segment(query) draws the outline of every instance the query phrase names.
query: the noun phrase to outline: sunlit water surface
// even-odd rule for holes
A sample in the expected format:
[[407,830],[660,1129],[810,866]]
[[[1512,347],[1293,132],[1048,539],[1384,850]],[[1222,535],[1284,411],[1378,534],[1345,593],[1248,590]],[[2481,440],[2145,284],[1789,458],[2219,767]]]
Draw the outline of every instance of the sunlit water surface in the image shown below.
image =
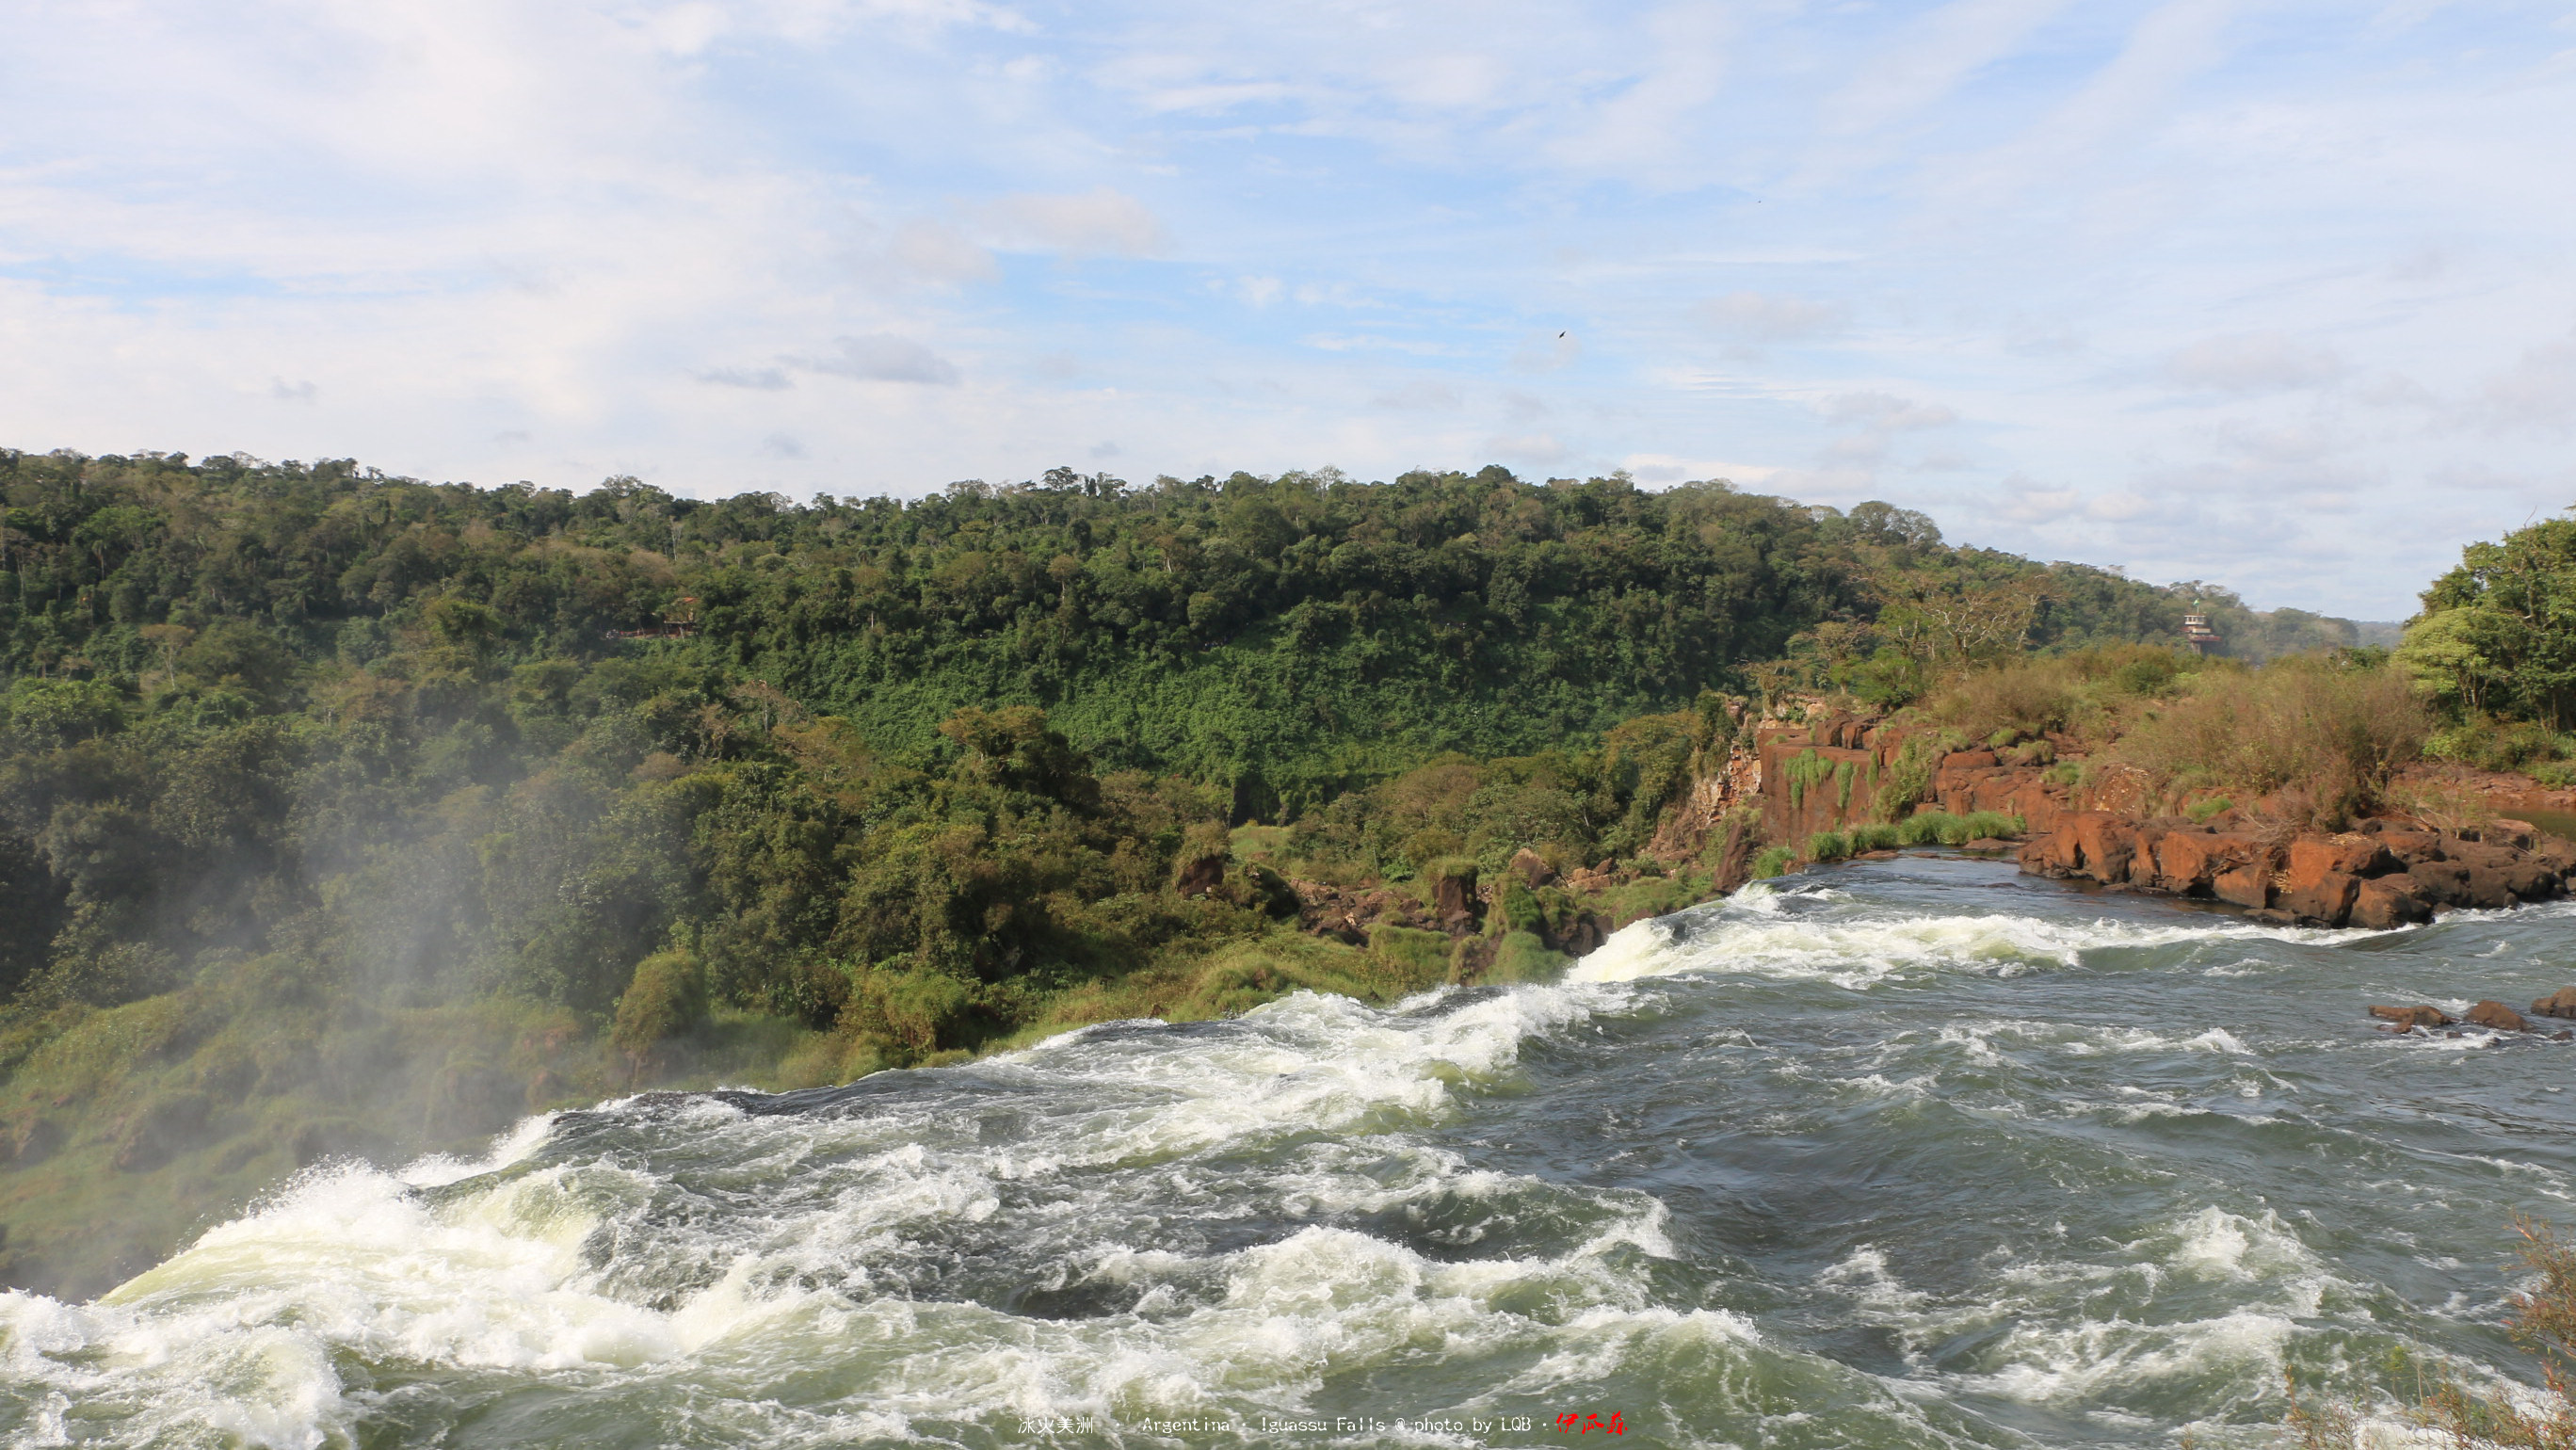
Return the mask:
[[1559,985],[1438,992],[1389,1010],[1303,995],[1222,1024],[1109,1024],[1004,1058],[798,1094],[643,1099],[527,1122],[485,1161],[316,1171],[95,1304],[0,1295],[0,1429],[15,1445],[606,1446],[1564,1444],[1615,1414],[1634,1445],[2067,1446],[2273,1443],[2285,1378],[2361,1394],[2397,1350],[2473,1378],[2531,1375],[2499,1330],[2514,1215],[2570,1220],[2573,1045],[2489,1036],[2389,1038],[2369,1030],[2367,1003],[2529,998],[2576,981],[2576,914],[2564,905],[2473,915],[2393,935],[2261,928],[2165,902],[2081,893],[1986,863],[1922,856],[1819,873],[1625,931]]

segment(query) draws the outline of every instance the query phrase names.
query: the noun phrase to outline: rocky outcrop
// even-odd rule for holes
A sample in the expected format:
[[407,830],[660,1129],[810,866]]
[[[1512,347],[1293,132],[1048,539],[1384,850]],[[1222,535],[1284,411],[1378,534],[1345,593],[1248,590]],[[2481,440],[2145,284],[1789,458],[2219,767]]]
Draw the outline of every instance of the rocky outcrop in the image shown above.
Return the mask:
[[2539,1030],[2520,1013],[2500,1002],[2492,1000],[2482,1000],[2468,1010],[2463,1019],[2467,1024],[2499,1031],[2531,1032]]
[[1299,922],[1301,929],[1355,946],[1366,945],[1369,927],[1381,922],[1420,929],[1431,925],[1422,919],[1413,902],[1395,891],[1381,886],[1354,888],[1293,878],[1289,884],[1299,900]]
[[1527,887],[1533,889],[1548,885],[1556,880],[1556,871],[1545,860],[1525,846],[1515,853],[1505,868]]
[[2354,831],[2330,834],[2197,824],[2182,818],[2133,819],[2110,811],[2069,811],[2020,848],[2023,870],[2055,878],[2083,878],[2139,890],[2208,899],[2275,913],[2302,924],[2386,928],[2429,920],[2438,911],[2470,907],[2498,907],[2562,895],[2576,864],[2576,845],[2503,826],[2490,832],[2441,832],[2395,818],[2365,821]]

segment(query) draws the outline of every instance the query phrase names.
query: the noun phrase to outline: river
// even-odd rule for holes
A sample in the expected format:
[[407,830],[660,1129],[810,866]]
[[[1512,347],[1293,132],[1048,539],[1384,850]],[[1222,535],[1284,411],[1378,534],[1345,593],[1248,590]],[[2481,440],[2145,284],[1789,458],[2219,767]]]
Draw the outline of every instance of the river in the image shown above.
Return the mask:
[[2576,981],[2576,909],[2560,903],[2381,934],[2264,928],[2163,900],[2086,893],[1987,862],[1923,854],[1811,873],[1623,932],[1557,984],[1437,992],[1387,1010],[1302,994],[1225,1023],[1111,1023],[1005,1057],[793,1094],[652,1095],[525,1122],[484,1160],[316,1170],[93,1304],[0,1295],[0,1428],[14,1445],[218,1446],[1515,1445],[1618,1443],[1816,1447],[2276,1444],[2285,1370],[2324,1391],[2367,1395],[2395,1350],[2473,1379],[2535,1377],[2500,1330],[2516,1214],[2576,1221],[2575,1044],[2483,1033],[2395,1038],[2372,1031],[2367,1003],[2531,998]]

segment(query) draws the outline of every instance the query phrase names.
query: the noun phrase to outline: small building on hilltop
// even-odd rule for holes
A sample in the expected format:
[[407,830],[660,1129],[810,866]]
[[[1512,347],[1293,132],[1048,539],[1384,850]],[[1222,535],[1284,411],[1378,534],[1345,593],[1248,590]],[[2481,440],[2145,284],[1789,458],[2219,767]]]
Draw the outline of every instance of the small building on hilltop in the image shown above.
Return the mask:
[[2183,633],[2186,647],[2197,655],[2207,655],[2217,650],[2222,642],[2220,637],[2211,626],[2208,614],[2199,612],[2189,612],[2183,615]]

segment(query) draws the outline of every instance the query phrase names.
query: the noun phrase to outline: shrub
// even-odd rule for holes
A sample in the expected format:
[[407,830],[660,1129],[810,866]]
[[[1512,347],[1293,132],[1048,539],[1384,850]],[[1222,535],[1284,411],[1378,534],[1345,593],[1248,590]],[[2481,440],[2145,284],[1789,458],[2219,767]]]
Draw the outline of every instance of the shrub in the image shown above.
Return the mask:
[[617,1003],[611,1035],[612,1043],[631,1058],[641,1059],[661,1041],[694,1030],[707,1020],[708,1006],[704,976],[692,954],[676,949],[655,953],[639,962],[627,989]]
[[2118,745],[2118,754],[2162,785],[2195,768],[2232,791],[2254,796],[2284,792],[2305,797],[2305,813],[2330,824],[2363,810],[2374,801],[2396,767],[2419,756],[2432,727],[2428,711],[2407,681],[2392,671],[2341,668],[2325,660],[2292,658],[2255,671],[2204,671],[2185,694],[2143,719]]
[[1874,800],[1875,809],[1892,822],[1931,794],[1935,754],[1918,738],[1907,738],[1885,770]]
[[1433,981],[1446,972],[1450,956],[1451,943],[1445,934],[1379,922],[1371,926],[1368,935],[1369,951],[1410,974]]
[[1813,834],[1806,841],[1803,853],[1806,859],[1819,862],[1827,862],[1845,859],[1851,854],[1851,845],[1845,836],[1836,832],[1827,831]]
[[1902,834],[1899,827],[1891,823],[1864,823],[1849,828],[1848,837],[1853,854],[1891,849],[1902,844]]
[[2024,766],[2043,766],[2051,764],[2056,759],[2056,750],[2052,741],[2042,738],[2023,743],[2007,751],[2004,756],[2005,763]]
[[2097,678],[2112,691],[2132,696],[2152,698],[2167,694],[2182,671],[2184,660],[2171,650],[2150,646],[2117,646],[2092,652],[2078,661],[2078,669]]
[[1963,833],[1964,821],[1946,811],[1926,811],[1910,816],[1898,825],[1901,842],[1907,845],[1923,845],[1970,839]]
[[2021,818],[2000,813],[1980,811],[1972,813],[1961,820],[1959,840],[1952,843],[1947,835],[1942,836],[1945,843],[1959,844],[1969,840],[2011,837],[2021,835],[2025,826]]
[[2004,743],[2068,727],[2082,704],[2074,685],[2075,669],[2064,658],[2034,657],[1962,672],[1950,678],[1926,698],[1921,708],[1930,719],[1957,729],[1969,738],[1989,742],[2004,735]]
[[2528,770],[2533,764],[2555,762],[2571,754],[2570,739],[2536,722],[2506,722],[2480,716],[2432,735],[2424,745],[2424,754],[2491,771]]
[[1750,869],[1750,879],[1759,880],[1775,878],[1786,873],[1798,861],[1795,851],[1785,846],[1773,846],[1764,849],[1754,857]]
[[966,980],[933,967],[904,970],[876,970],[868,973],[861,994],[851,1004],[901,1050],[915,1059],[941,1048],[961,1045],[961,1032],[974,1002],[973,988]]
[[2194,823],[2204,823],[2215,816],[2231,808],[2232,802],[2224,796],[2198,802],[2186,808],[2185,813]]

